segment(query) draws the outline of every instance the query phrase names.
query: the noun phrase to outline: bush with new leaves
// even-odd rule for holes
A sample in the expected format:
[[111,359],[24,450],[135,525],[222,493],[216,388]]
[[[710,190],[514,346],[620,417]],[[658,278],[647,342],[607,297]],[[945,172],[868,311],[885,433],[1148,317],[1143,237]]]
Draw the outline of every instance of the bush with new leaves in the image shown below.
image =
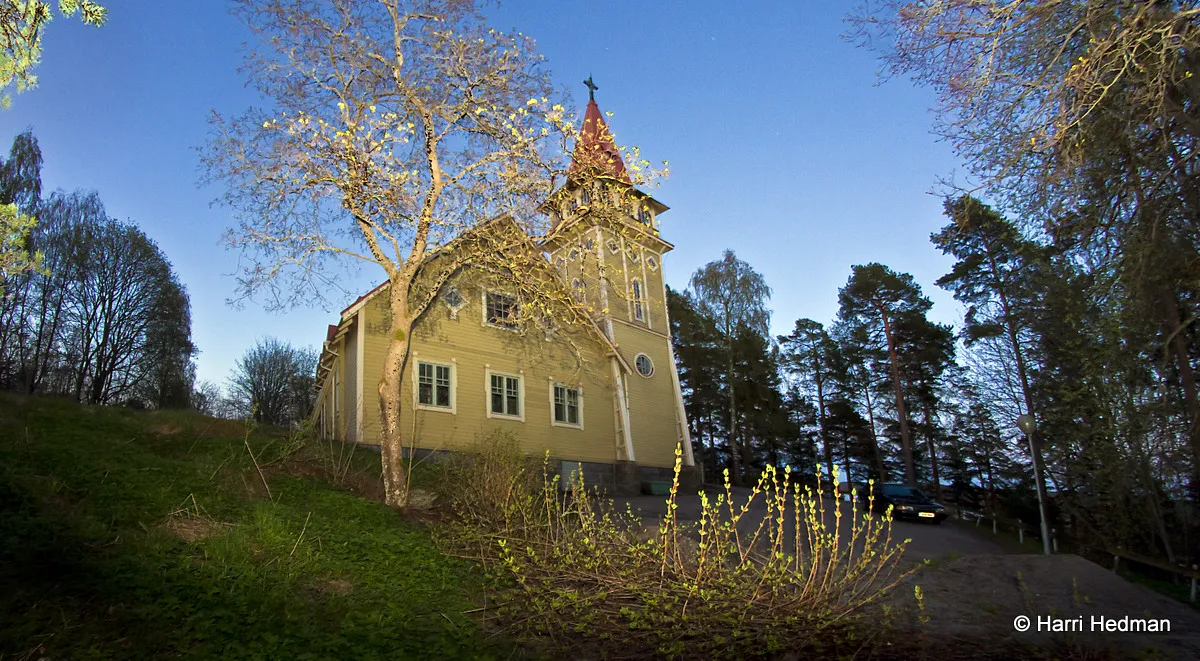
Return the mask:
[[[835,502],[828,513],[820,496],[768,467],[744,503],[737,504],[726,474],[725,491],[712,502],[702,493],[701,520],[688,524],[676,518],[681,452],[676,450],[675,478],[667,502],[667,513],[656,529],[647,529],[632,512],[618,512],[577,476],[569,492],[561,491],[546,459],[536,480],[514,445],[493,444],[489,454],[464,455],[456,477],[456,518],[448,540],[483,563],[506,588],[498,611],[501,623],[513,634],[548,645],[555,655],[702,658],[745,658],[793,653],[834,655],[861,647],[868,610],[905,575],[898,565],[906,541],[892,545],[889,515],[877,517],[853,504],[847,516]],[[767,513],[756,523],[750,508],[761,497]]]

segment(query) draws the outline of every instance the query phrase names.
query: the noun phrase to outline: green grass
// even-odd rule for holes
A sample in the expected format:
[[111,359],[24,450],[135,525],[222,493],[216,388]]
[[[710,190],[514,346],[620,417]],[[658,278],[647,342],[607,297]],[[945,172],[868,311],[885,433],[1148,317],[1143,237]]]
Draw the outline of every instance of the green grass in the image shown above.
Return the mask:
[[[263,463],[273,499],[268,499],[243,442],[244,425],[186,413],[145,413],[113,408],[85,407],[54,399],[0,397],[0,659],[45,657],[83,659],[180,657],[197,658],[503,658],[510,650],[489,639],[465,612],[482,604],[484,579],[472,564],[439,554],[424,526],[404,520],[388,508],[312,477],[319,455],[300,452],[289,461],[280,457],[296,450],[282,431],[251,434],[250,444]],[[378,475],[378,454],[359,453],[359,483]],[[311,470],[286,470],[290,464]]]

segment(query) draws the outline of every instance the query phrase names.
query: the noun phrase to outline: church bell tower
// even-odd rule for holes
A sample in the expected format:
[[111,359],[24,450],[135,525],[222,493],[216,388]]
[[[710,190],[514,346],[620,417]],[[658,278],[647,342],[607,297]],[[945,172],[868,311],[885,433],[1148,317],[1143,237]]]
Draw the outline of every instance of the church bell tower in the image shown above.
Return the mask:
[[669,208],[636,187],[595,99],[596,85],[588,78],[589,99],[565,184],[553,193],[543,207],[555,224],[541,245],[577,300],[583,302],[602,331],[616,347],[616,355],[610,357],[617,419],[617,458],[634,466],[639,480],[670,478],[661,471],[673,468],[675,446],[682,444],[685,473],[694,474],[694,460],[670,334],[663,269],[663,257],[675,247],[660,236],[659,219]]

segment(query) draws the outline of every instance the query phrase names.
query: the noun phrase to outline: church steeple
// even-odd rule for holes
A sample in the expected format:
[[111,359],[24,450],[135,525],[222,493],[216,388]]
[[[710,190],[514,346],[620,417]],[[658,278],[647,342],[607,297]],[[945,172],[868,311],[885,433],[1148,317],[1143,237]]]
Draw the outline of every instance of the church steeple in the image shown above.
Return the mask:
[[629,176],[617,147],[594,98],[594,93],[598,88],[590,77],[583,82],[589,89],[589,101],[586,108],[580,135],[574,150],[571,164],[568,171],[568,177],[573,178],[586,174],[614,179],[627,184],[632,184]]

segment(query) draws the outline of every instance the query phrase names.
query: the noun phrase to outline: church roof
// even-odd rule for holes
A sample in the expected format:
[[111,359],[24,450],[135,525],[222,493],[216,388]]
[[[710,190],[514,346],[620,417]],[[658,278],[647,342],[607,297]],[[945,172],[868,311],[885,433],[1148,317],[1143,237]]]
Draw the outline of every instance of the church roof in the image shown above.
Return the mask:
[[580,135],[575,147],[568,173],[569,179],[586,172],[595,176],[608,177],[628,184],[632,183],[617,147],[594,98],[590,98],[586,108]]

